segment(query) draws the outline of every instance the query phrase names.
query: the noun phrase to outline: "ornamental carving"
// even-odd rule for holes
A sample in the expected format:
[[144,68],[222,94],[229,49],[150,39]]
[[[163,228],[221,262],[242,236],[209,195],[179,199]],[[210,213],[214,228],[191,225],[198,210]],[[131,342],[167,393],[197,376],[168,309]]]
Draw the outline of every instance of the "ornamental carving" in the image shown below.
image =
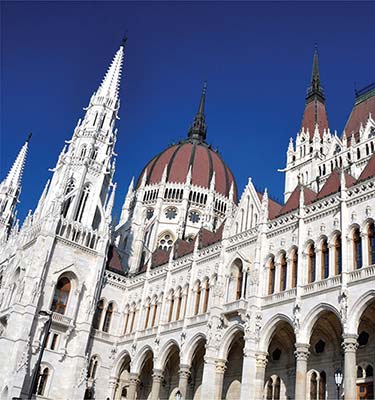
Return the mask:
[[301,311],[301,307],[299,303],[296,303],[293,309],[293,324],[295,335],[299,334],[300,328]]
[[255,332],[257,340],[261,339],[260,338],[260,333],[262,326],[262,316],[260,312],[259,311],[256,313],[255,320]]
[[212,347],[218,350],[220,346],[224,328],[225,328],[224,319],[221,317],[213,316],[209,321],[207,325],[208,329],[207,339],[207,343],[208,347]]
[[340,314],[344,328],[347,326],[347,322],[348,302],[348,293],[346,288],[344,289],[343,289],[340,295]]
[[344,338],[344,340],[342,344],[342,349],[343,347],[344,352],[353,352],[355,353],[358,347],[358,343],[356,339],[357,338],[348,337],[350,338]]
[[21,355],[17,363],[16,371],[17,373],[22,370],[24,369],[26,371],[28,367],[29,363],[30,353],[30,349],[31,339],[29,334],[24,350]]
[[310,353],[308,350],[308,347],[304,346],[298,346],[297,344],[296,350],[294,353],[297,361],[307,361],[309,357]]
[[251,286],[258,285],[259,283],[259,270],[257,269],[251,269],[248,273],[248,280]]
[[78,380],[76,387],[80,387],[81,386],[85,383],[87,382],[88,370],[88,366],[89,362],[88,358],[88,354],[86,354],[83,367],[81,368]]

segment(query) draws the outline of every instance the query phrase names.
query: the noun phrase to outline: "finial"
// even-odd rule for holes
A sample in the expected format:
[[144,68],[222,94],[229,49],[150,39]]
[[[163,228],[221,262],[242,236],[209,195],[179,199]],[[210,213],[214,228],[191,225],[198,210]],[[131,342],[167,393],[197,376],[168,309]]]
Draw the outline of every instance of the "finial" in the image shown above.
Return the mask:
[[120,46],[121,47],[123,47],[124,48],[128,39],[129,38],[125,35],[122,40]]
[[30,132],[27,138],[26,142],[29,143],[32,136],[32,132]]
[[207,126],[205,122],[205,114],[204,116],[205,103],[207,88],[207,81],[204,81],[200,100],[198,110],[196,114],[192,125],[189,130],[188,135],[189,138],[197,139],[201,141],[204,141],[206,137]]

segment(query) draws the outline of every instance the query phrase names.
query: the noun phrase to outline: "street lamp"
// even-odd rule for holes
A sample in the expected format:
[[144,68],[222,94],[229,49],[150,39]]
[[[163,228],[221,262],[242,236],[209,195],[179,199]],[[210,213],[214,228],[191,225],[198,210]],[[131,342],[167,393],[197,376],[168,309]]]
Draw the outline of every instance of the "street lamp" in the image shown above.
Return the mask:
[[340,398],[340,388],[342,384],[343,378],[343,374],[341,370],[342,369],[337,369],[334,375],[335,381],[337,388],[337,400],[341,399]]
[[177,392],[175,394],[175,400],[182,400],[182,395],[180,391],[181,390],[177,390]]
[[45,347],[46,347],[48,338],[48,334],[50,330],[52,322],[52,312],[50,311],[40,310],[39,313],[40,316],[47,316],[48,318],[47,322],[44,329],[44,335],[43,339],[39,353],[38,359],[34,367],[34,371],[32,377],[31,383],[29,389],[28,398],[31,399],[33,395],[33,391],[36,385],[36,383],[39,373],[41,363]]

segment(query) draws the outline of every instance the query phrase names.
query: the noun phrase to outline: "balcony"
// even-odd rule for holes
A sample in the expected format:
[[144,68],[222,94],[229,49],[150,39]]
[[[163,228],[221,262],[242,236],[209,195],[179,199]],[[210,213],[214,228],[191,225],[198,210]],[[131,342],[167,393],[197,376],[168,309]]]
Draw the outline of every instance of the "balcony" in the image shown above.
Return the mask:
[[65,315],[54,312],[52,314],[52,324],[57,325],[64,328],[68,328],[71,324],[72,318],[65,316]]
[[[207,322],[208,320],[208,313],[202,313],[204,314],[200,314],[190,317],[189,318],[189,326],[202,324]],[[181,321],[176,321],[179,322]]]
[[375,265],[370,265],[372,266],[364,267],[363,267],[354,271],[350,272],[349,277],[349,282],[353,282],[357,281],[371,277],[374,277],[375,275]]
[[333,277],[318,281],[309,284],[302,287],[303,291],[303,294],[306,295],[331,288],[337,287],[341,285],[341,275],[337,275],[339,276],[333,276]]
[[264,296],[264,301],[265,305],[283,302],[292,299],[294,299],[296,295],[296,288],[292,288],[287,290],[269,295],[265,297]]
[[247,305],[247,301],[243,298],[224,304],[223,309],[223,314],[228,317],[228,316],[233,315],[243,315],[246,311]]
[[179,320],[170,322],[163,324],[163,331],[171,331],[175,330],[182,329],[184,322],[184,320],[182,319]]

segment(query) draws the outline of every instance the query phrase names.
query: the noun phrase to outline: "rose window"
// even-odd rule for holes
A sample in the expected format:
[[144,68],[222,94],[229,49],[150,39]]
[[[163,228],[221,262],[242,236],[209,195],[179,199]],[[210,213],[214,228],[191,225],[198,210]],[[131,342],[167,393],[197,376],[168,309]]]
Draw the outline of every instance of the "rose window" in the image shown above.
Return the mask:
[[189,214],[189,220],[193,223],[197,223],[199,222],[201,217],[199,212],[195,211],[191,211]]
[[175,207],[171,207],[169,208],[165,211],[165,215],[167,219],[171,220],[176,218],[177,214],[177,209]]

